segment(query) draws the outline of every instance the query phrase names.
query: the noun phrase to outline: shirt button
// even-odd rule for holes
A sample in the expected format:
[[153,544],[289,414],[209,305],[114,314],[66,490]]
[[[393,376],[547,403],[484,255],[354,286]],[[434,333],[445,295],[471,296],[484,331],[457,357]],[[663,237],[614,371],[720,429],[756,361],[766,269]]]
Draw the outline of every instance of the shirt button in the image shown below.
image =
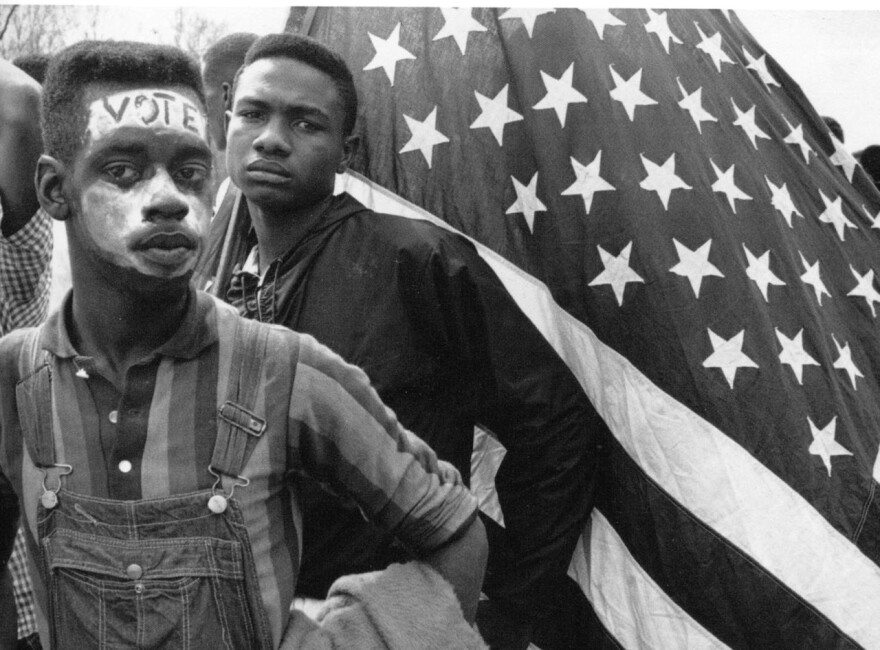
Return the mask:
[[118,413],[115,409],[109,412],[108,418],[111,423],[116,424],[118,419]]
[[137,580],[142,576],[143,572],[142,567],[137,564],[130,564],[126,569],[126,573],[129,578],[133,580]]
[[129,473],[132,469],[132,463],[127,460],[122,460],[118,465],[119,471],[123,473]]

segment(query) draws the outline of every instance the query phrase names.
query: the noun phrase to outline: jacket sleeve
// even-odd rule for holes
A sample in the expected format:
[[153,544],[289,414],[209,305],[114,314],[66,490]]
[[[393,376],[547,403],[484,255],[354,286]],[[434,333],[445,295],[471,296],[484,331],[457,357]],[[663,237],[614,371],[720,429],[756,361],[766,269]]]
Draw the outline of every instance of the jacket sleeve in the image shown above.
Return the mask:
[[488,595],[530,611],[554,598],[549,586],[565,575],[577,541],[593,505],[601,445],[608,434],[608,428],[592,406],[572,372],[513,299],[495,273],[467,240],[456,236],[442,241],[430,258],[418,289],[418,318],[433,322],[434,335],[442,338],[474,394],[472,405],[477,423],[487,429],[507,450],[495,479],[505,527],[488,525],[490,554],[484,590]]

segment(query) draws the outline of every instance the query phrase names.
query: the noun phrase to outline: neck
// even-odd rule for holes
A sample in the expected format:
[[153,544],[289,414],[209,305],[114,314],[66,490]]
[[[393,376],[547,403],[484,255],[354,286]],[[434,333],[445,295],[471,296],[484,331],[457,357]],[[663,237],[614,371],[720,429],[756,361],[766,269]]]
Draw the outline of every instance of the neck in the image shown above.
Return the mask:
[[333,197],[330,195],[315,204],[302,208],[294,208],[277,211],[271,211],[261,207],[248,200],[248,208],[257,238],[261,273],[274,260],[286,253],[298,244],[305,236],[323,217]]
[[128,368],[167,341],[180,326],[187,310],[188,287],[182,283],[166,290],[153,292],[116,290],[105,287],[100,291],[91,290],[88,284],[78,283],[74,274],[71,334],[73,344],[81,355],[93,357],[98,368],[118,386],[122,386]]

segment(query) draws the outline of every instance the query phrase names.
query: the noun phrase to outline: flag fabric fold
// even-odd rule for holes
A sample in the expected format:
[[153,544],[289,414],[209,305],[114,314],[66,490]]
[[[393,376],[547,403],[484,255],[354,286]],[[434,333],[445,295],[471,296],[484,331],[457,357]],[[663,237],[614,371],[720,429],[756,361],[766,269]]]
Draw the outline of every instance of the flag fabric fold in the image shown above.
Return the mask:
[[593,607],[598,639],[627,648],[715,647],[880,647],[880,508],[876,495],[880,466],[880,339],[877,328],[880,196],[864,170],[833,136],[797,85],[730,12],[699,10],[479,9],[319,7],[308,16],[309,33],[342,54],[355,74],[361,100],[361,151],[343,187],[378,209],[438,221],[471,237],[517,300],[572,369],[613,434],[594,512],[569,569]]

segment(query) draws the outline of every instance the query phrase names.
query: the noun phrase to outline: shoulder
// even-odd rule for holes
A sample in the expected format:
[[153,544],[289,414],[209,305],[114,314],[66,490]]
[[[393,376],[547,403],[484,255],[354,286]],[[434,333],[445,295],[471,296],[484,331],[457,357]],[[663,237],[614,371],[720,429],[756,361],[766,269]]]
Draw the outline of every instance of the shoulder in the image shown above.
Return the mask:
[[0,386],[8,386],[10,382],[16,382],[20,376],[27,374],[27,369],[21,366],[28,360],[23,353],[27,352],[25,346],[35,337],[39,336],[40,327],[27,327],[14,330],[0,338]]
[[402,249],[419,249],[428,251],[446,248],[454,250],[459,248],[471,251],[475,250],[473,245],[466,237],[446,226],[427,218],[408,217],[379,211],[365,206],[351,196],[343,194],[339,196],[338,209],[349,214],[343,228],[357,231],[373,244],[378,243]]

